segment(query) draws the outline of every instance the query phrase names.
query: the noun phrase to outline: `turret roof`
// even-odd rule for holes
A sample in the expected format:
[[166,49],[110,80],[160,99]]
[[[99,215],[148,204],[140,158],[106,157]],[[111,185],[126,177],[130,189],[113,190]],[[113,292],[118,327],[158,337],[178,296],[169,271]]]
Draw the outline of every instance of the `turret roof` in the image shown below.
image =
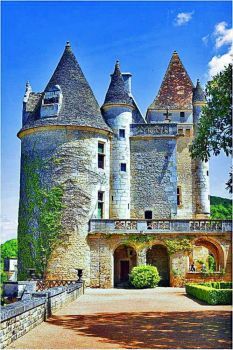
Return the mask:
[[[49,90],[56,85],[59,85],[61,89],[63,97],[62,104],[58,117],[55,117],[39,119],[39,115],[41,98],[35,109],[35,114],[34,118],[31,118],[31,122],[33,122],[33,126],[63,124],[69,125],[88,126],[107,130],[111,130],[107,125],[102,117],[99,105],[71,49],[69,41],[67,43],[64,52],[51,78],[44,91],[45,92]],[[27,128],[29,125],[25,125]]]
[[107,104],[123,104],[132,105],[132,100],[127,91],[125,87],[125,85],[120,69],[119,61],[117,61],[115,65],[115,68],[113,73],[111,76],[111,81],[105,98],[104,105]]
[[153,102],[149,107],[149,109],[164,109],[168,108],[173,109],[192,109],[192,100],[193,84],[176,51],[174,51],[163,80],[160,88],[158,94]]
[[193,102],[205,102],[205,94],[201,86],[199,79],[198,78],[196,86],[193,90]]

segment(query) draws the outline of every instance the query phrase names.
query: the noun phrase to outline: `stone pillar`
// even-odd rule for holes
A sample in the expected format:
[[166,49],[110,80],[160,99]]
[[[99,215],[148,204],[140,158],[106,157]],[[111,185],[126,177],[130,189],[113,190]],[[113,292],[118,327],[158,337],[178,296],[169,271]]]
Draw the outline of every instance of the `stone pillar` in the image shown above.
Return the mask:
[[143,248],[143,249],[137,251],[137,266],[144,265],[146,265],[146,256],[147,248]]

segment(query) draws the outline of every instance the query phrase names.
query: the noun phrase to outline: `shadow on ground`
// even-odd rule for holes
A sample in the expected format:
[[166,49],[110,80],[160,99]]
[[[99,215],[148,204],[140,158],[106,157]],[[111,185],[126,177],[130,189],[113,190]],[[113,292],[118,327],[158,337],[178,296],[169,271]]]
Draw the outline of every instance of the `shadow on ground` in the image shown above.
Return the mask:
[[231,348],[231,313],[223,311],[205,311],[201,312],[165,312],[131,313],[100,313],[92,315],[77,315],[55,316],[51,317],[47,322],[73,331],[80,335],[102,338],[98,341],[105,343],[113,343],[118,344],[122,347],[130,349],[135,348],[169,348],[208,348],[215,349],[222,348],[226,349]]

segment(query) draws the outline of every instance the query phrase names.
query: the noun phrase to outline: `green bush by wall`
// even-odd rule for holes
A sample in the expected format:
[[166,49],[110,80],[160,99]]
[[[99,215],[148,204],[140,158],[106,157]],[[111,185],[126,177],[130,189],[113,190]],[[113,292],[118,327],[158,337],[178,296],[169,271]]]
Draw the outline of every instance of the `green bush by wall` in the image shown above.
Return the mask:
[[133,268],[131,274],[129,275],[130,279],[130,283],[136,288],[140,289],[143,288],[153,288],[157,286],[161,278],[160,277],[158,271],[156,267],[151,265],[143,265],[141,266],[137,266]]
[[186,287],[186,293],[198,299],[208,303],[209,304],[214,305],[221,304],[225,304],[227,305],[232,303],[232,284],[227,282],[208,282],[210,283],[196,284],[186,284],[185,289]]

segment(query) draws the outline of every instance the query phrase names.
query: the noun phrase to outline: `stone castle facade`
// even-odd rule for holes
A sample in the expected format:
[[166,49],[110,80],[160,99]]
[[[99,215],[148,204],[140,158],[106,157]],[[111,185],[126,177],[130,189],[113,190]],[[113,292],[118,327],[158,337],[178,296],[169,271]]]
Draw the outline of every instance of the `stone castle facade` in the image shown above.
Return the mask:
[[[205,103],[204,93],[199,82],[194,86],[177,53],[174,52],[156,98],[149,107],[144,118],[133,96],[131,88],[131,73],[121,73],[119,62],[117,62],[105,97],[104,104],[100,107],[72,51],[68,42],[59,63],[43,93],[34,93],[28,82],[23,102],[23,125],[17,136],[21,139],[21,175],[18,237],[19,241],[19,274],[23,279],[26,269],[43,265],[43,250],[47,249],[46,242],[52,246],[45,269],[47,279],[73,279],[75,275],[75,268],[82,268],[87,285],[95,287],[111,287],[118,283],[124,282],[133,266],[148,263],[155,264],[159,269],[165,283],[170,284],[172,271],[176,268],[184,275],[188,272],[189,257],[183,252],[168,257],[165,240],[188,238],[198,246],[202,245],[213,254],[219,269],[230,266],[226,256],[230,242],[227,227],[209,226],[209,236],[203,238],[200,219],[206,225],[210,212],[209,181],[208,163],[190,159],[189,148],[196,133],[202,107]],[[43,203],[47,203],[46,211],[54,214],[55,205],[48,195],[39,203],[36,189],[39,185],[38,194],[43,190],[50,191],[57,188],[62,189],[61,226],[55,242],[51,242],[41,218]],[[146,237],[143,244],[137,237],[141,236]],[[221,231],[221,237],[215,238]]]

